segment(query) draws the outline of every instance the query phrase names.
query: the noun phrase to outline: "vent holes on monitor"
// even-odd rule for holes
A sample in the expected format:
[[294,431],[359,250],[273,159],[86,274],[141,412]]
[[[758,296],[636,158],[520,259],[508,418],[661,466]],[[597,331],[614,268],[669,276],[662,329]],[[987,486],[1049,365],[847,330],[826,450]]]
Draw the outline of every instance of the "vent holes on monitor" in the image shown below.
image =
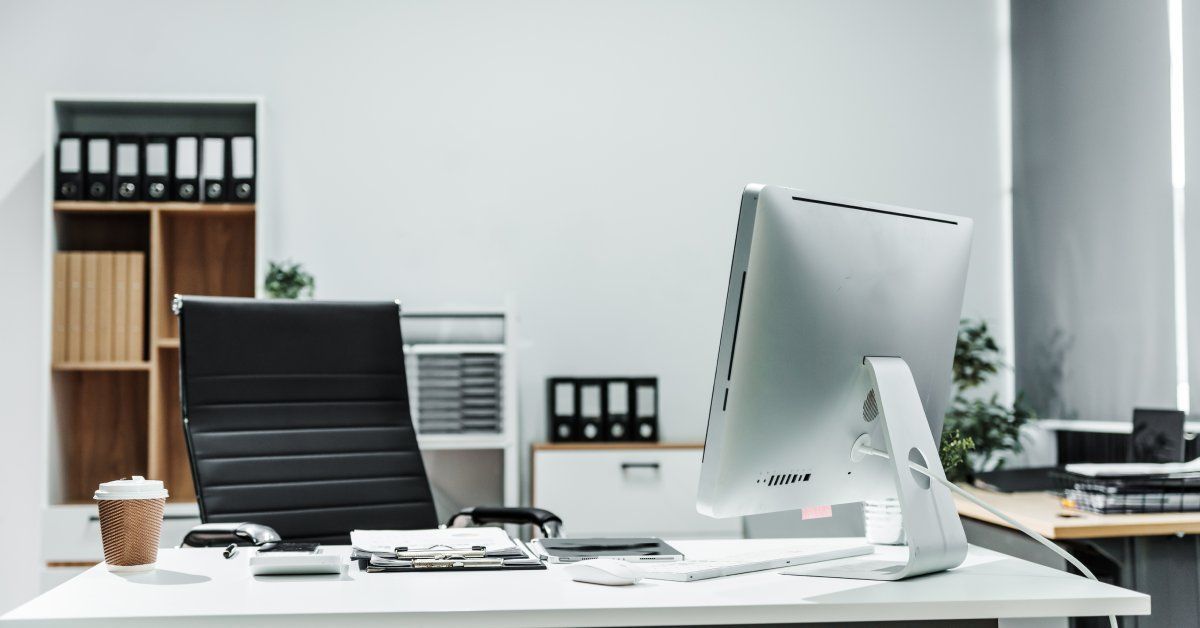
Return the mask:
[[874,420],[878,417],[879,411],[876,395],[874,389],[871,389],[868,393],[863,405],[863,421],[870,422]]
[[790,473],[785,473],[765,474],[757,479],[755,484],[765,484],[770,487],[779,486],[785,486],[802,482],[808,482],[811,477],[811,473]]

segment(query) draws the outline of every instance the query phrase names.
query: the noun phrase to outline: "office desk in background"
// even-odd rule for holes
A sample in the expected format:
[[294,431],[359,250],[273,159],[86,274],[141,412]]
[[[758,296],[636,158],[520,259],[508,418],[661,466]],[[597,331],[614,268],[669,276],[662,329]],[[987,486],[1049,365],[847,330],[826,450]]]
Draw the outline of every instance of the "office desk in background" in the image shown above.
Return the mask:
[[[353,566],[345,576],[250,576],[246,564],[250,551],[223,560],[218,549],[171,549],[161,551],[157,572],[114,575],[99,565],[0,618],[0,626],[225,626],[249,623],[258,626],[315,626],[336,623],[352,626],[640,626],[727,625],[775,623],[909,622],[898,625],[937,626],[940,619],[956,626],[1044,627],[1065,625],[1064,616],[1107,614],[1146,614],[1151,609],[1149,596],[1092,581],[973,546],[963,567],[898,583],[786,576],[770,571],[689,583],[646,581],[627,588],[574,583],[558,564],[542,571],[408,574],[365,574]],[[699,557],[743,540],[672,541],[684,553]],[[880,547],[877,558],[894,559],[902,548]],[[348,547],[330,547],[330,551],[349,552]]]
[[[1154,614],[1126,623],[1137,628],[1200,628],[1200,535],[1200,513],[1111,514],[1103,515],[1064,509],[1055,495],[1042,492],[998,493],[965,486],[970,492],[1027,526],[1072,551],[1102,578],[1107,576],[1121,586],[1148,594],[1154,599]],[[988,512],[956,496],[956,504],[970,543],[1059,569],[1066,569],[1065,562]]]

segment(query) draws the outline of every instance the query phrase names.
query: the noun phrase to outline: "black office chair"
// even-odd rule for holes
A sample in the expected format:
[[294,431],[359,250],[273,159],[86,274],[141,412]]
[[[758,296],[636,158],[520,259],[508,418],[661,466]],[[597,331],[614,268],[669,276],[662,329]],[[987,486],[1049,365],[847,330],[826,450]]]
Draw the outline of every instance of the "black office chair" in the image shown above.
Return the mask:
[[[284,540],[347,544],[352,529],[416,529],[437,527],[437,516],[410,412],[398,304],[263,300],[235,298],[177,296],[173,307],[179,318],[182,419],[202,522],[252,522],[274,528]],[[561,520],[545,510],[527,508],[479,507],[458,512],[449,522],[534,524],[547,536],[557,536]]]

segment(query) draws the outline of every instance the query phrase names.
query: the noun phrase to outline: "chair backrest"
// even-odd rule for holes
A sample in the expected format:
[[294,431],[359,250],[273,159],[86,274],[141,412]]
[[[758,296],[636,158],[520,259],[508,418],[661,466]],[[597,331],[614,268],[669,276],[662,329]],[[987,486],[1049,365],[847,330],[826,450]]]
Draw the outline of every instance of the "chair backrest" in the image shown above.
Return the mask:
[[348,544],[351,529],[408,529],[437,527],[436,513],[410,413],[398,304],[261,300],[243,298],[181,297],[179,304],[181,400],[184,428],[202,521],[209,522],[249,521],[274,527],[284,539]]

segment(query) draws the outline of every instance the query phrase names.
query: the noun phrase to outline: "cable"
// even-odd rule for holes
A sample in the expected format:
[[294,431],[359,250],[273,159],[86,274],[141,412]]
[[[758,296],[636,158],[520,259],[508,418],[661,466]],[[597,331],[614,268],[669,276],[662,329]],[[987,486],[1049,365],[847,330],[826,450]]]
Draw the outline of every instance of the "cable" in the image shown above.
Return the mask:
[[[1057,554],[1075,567],[1088,578],[1099,583],[1098,578],[1079,560],[1043,536],[1000,511],[945,478],[933,473],[928,469],[914,462],[909,461],[909,467],[944,486],[950,490],[989,512]],[[857,450],[865,454],[890,459],[890,455],[880,450],[873,448],[868,445],[857,444]],[[1113,615],[1108,615],[1111,628],[1118,628],[1117,618]]]

